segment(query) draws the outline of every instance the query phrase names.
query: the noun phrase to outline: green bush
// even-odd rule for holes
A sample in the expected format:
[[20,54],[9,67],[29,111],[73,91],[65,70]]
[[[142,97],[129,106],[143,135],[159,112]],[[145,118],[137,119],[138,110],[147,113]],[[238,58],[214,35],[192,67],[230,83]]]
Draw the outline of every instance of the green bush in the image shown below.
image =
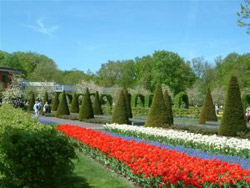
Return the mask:
[[152,103],[153,98],[153,94],[148,94],[146,95],[145,96],[145,107],[150,107]]
[[129,94],[127,89],[125,90],[124,91],[125,99],[126,103],[126,107],[129,119],[130,118],[132,118],[133,117],[131,105],[131,95]]
[[121,90],[117,99],[116,104],[114,108],[114,112],[113,113],[111,122],[113,123],[122,124],[129,124],[129,120],[127,110],[125,98],[124,92],[125,91]]
[[172,101],[171,97],[168,93],[167,90],[165,90],[164,95],[164,100],[166,105],[168,117],[169,121],[168,119],[170,125],[173,125],[173,118],[172,105]]
[[149,111],[145,125],[147,127],[165,127],[170,125],[171,124],[169,121],[166,104],[165,103],[162,91],[161,85],[159,84],[158,84],[155,90],[153,101]]
[[100,100],[99,96],[99,92],[97,91],[96,90],[95,98],[93,106],[94,114],[97,115],[102,115],[103,113]]
[[76,158],[73,146],[68,138],[57,131],[53,128],[44,130],[26,130],[8,127],[4,130],[0,149],[2,157],[0,168],[1,173],[4,175],[3,184],[7,187],[31,187],[29,188],[55,187],[58,179],[63,177],[72,173],[73,167],[72,159]]
[[28,112],[29,111],[33,111],[33,109],[35,102],[35,96],[34,92],[31,92],[31,96],[29,100]]
[[111,95],[109,94],[101,94],[100,99],[102,105],[107,105],[111,107],[112,107],[113,99]]
[[224,109],[223,116],[220,127],[219,132],[221,135],[230,136],[236,136],[238,131],[239,132],[243,132],[247,130],[246,122],[245,120],[245,116],[243,112],[242,102],[241,99],[240,90],[237,78],[233,75],[230,80],[229,86],[228,88],[226,101]]
[[53,100],[52,107],[52,111],[57,111],[57,110],[59,103],[59,97],[60,93],[55,93],[55,96]]
[[69,115],[70,113],[66,99],[66,97],[65,90],[64,92],[60,94],[60,96],[59,105],[56,113],[56,117],[60,117],[62,115]]
[[201,124],[205,124],[207,120],[208,121],[217,121],[216,113],[215,111],[215,107],[213,103],[213,100],[211,94],[210,89],[208,88],[206,93],[205,100],[204,99],[202,110],[200,115],[200,119],[199,123]]
[[144,107],[145,105],[145,99],[144,95],[140,94],[133,94],[131,99],[131,103],[132,107]]
[[74,93],[72,101],[70,108],[70,112],[73,113],[79,113],[79,106],[78,95],[75,93]]
[[89,91],[89,89],[87,88],[84,96],[83,101],[80,108],[79,117],[78,119],[81,121],[85,119],[87,119],[94,118],[94,114],[91,101]]
[[175,96],[174,101],[175,108],[189,108],[189,101],[188,96],[185,92],[181,92]]

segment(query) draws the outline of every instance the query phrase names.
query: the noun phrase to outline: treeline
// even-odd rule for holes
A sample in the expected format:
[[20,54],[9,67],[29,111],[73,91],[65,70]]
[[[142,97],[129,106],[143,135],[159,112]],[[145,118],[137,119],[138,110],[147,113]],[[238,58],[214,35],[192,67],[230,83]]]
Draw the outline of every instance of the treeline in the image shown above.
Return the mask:
[[152,55],[148,55],[143,57],[137,57],[131,60],[115,61],[109,61],[101,65],[101,67],[95,74],[89,71],[85,72],[75,69],[67,71],[59,70],[55,62],[46,56],[31,52],[19,52],[9,53],[4,51],[0,51],[0,66],[7,66],[21,70],[24,74],[25,78],[31,81],[52,81],[70,84],[76,84],[83,80],[92,80],[97,84],[104,87],[112,87],[116,86],[126,88],[137,88],[139,87],[152,92],[155,88],[156,84],[159,83],[167,85],[173,94],[175,95],[182,91],[187,91],[190,96],[191,94],[191,102],[198,103],[202,98],[208,85],[216,96],[215,101],[222,100],[219,98],[224,98],[224,91],[227,89],[226,86],[231,76],[234,75],[238,77],[241,89],[250,88],[250,53],[242,54],[232,53],[228,54],[225,58],[217,57],[214,65],[206,61],[202,57],[195,58],[190,61],[186,61],[176,53],[165,51],[155,51]]

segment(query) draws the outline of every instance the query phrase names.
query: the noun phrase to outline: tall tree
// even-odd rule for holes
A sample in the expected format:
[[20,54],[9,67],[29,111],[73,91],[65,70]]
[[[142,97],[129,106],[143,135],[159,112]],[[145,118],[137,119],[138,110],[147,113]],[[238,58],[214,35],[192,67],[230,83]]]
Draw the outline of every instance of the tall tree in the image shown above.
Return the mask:
[[133,117],[131,105],[131,96],[126,88],[124,91],[124,94],[126,103],[126,107],[129,119],[130,118],[132,118]]
[[57,92],[57,94],[56,92],[53,100],[52,103],[52,111],[57,111],[57,110],[59,103],[59,97],[60,93]]
[[30,96],[28,109],[29,111],[33,111],[33,109],[35,102],[35,96],[34,92],[31,92],[31,96]]
[[247,129],[245,118],[243,111],[240,90],[237,78],[233,75],[230,80],[227,94],[226,101],[223,114],[223,117],[220,125],[219,132],[221,135],[230,136],[236,136],[237,132],[246,131]]
[[170,95],[169,95],[167,90],[165,90],[164,95],[164,100],[166,105],[168,118],[169,125],[173,125],[173,119],[172,104],[172,100]]

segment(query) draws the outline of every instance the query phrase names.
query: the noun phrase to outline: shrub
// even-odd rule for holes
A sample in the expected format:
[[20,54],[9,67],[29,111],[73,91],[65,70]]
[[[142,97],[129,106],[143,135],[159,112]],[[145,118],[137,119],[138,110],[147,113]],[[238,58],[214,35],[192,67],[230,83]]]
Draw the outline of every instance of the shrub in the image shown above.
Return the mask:
[[52,128],[44,130],[26,130],[15,128],[7,127],[3,134],[0,150],[2,157],[0,168],[1,173],[4,175],[3,181],[6,187],[30,187],[34,188],[49,187],[55,187],[56,180],[61,177],[70,174],[73,169],[73,164],[71,159],[76,158],[73,145],[70,143],[69,139]]
[[200,116],[200,124],[205,124],[207,120],[208,121],[217,121],[217,119],[215,111],[215,107],[213,103],[213,100],[211,94],[210,89],[208,88],[206,93],[205,100],[204,99],[202,110]]
[[69,115],[70,113],[66,99],[66,97],[65,90],[64,92],[60,94],[60,96],[59,105],[56,113],[56,117],[60,117],[62,115]]
[[29,111],[33,111],[33,109],[35,102],[35,96],[34,92],[31,92],[31,96],[29,100],[28,112]]
[[109,94],[101,94],[100,99],[102,105],[104,105],[105,104],[110,106],[111,107],[112,107],[113,99],[111,95]]
[[155,90],[155,91],[152,104],[149,111],[145,125],[147,127],[165,127],[170,125],[169,118],[167,111],[166,105],[164,99],[161,86],[162,85],[158,84]]
[[89,89],[87,88],[84,96],[83,101],[81,105],[78,119],[82,121],[82,120],[87,119],[94,118],[94,114],[91,101],[89,91]]
[[228,88],[226,102],[225,104],[223,116],[219,130],[220,135],[231,136],[236,136],[237,132],[246,131],[247,129],[242,105],[240,91],[238,81],[236,77],[232,76],[230,80],[229,86]]
[[100,100],[99,96],[99,92],[97,91],[96,90],[95,97],[95,98],[93,106],[94,114],[97,115],[102,115],[103,113]]
[[70,108],[70,112],[73,113],[79,113],[79,106],[78,95],[75,93],[74,93],[72,101]]
[[189,106],[189,101],[188,96],[185,92],[181,92],[175,96],[174,100],[174,104],[176,108],[188,108]]
[[148,94],[146,95],[145,96],[145,107],[150,107],[152,103],[153,98],[153,94]]
[[55,93],[55,95],[52,106],[52,111],[57,111],[57,110],[59,103],[59,97],[60,93]]
[[140,94],[133,94],[132,97],[131,102],[133,107],[144,107],[145,105],[145,99],[144,95]]
[[129,119],[130,118],[132,118],[133,117],[131,105],[131,95],[129,94],[127,89],[125,90],[124,91],[125,99],[126,103],[126,107]]
[[127,110],[126,103],[125,99],[124,92],[125,91],[121,90],[117,99],[116,104],[114,108],[114,111],[112,117],[112,123],[123,124],[129,124],[129,120]]
[[171,124],[172,126],[173,122],[173,118],[172,105],[172,101],[171,97],[168,93],[167,90],[165,90],[164,95],[164,99],[166,106],[167,110],[168,120],[169,124]]

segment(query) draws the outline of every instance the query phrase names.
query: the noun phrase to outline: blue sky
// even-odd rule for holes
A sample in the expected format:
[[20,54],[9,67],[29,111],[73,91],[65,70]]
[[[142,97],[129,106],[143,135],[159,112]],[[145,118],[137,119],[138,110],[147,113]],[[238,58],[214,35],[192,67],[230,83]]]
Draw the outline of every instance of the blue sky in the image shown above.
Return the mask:
[[31,51],[46,55],[54,59],[60,69],[67,70],[75,68],[85,71],[89,69],[94,72],[100,68],[102,63],[112,60],[124,60],[151,54],[156,50],[165,50],[172,51],[177,53],[186,60],[201,56],[213,63],[214,58],[219,55],[224,56],[231,52],[244,53],[250,52],[250,35],[246,34],[246,28],[237,27],[237,13],[243,0],[220,0],[180,1],[176,0],[160,1],[82,1],[78,0],[66,1],[59,0],[49,1],[31,1],[11,0],[7,1],[0,0],[0,49],[10,52],[19,51]]

